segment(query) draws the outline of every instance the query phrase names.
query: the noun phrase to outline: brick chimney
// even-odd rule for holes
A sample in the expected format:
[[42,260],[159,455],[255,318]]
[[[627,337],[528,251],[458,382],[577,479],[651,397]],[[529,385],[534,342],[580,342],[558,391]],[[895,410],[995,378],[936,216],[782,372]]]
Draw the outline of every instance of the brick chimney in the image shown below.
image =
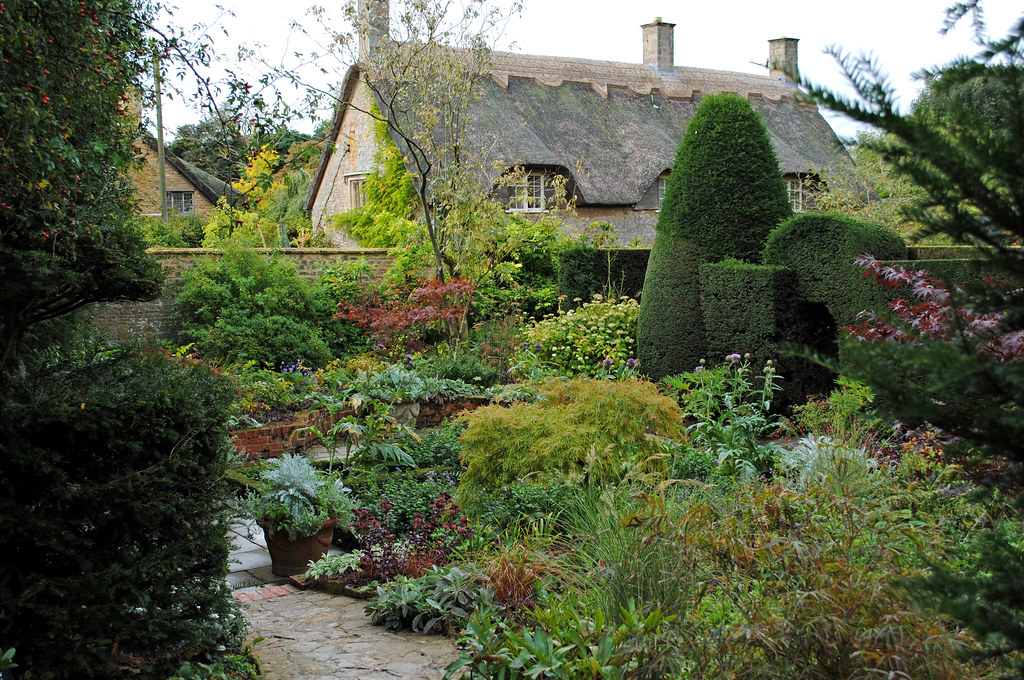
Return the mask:
[[660,72],[670,72],[674,70],[674,30],[675,24],[663,22],[659,16],[651,23],[642,26],[643,34],[643,63]]
[[780,80],[789,87],[796,87],[796,82],[793,77],[799,78],[798,65],[798,39],[788,38],[778,38],[769,41],[769,75]]
[[359,34],[359,59],[363,61],[380,47],[389,37],[389,0],[358,0]]

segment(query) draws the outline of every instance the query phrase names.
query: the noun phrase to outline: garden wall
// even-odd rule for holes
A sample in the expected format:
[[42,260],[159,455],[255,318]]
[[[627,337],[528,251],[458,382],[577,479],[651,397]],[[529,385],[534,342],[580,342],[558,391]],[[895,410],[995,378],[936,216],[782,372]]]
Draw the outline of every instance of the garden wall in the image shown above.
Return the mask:
[[[288,453],[302,453],[309,447],[319,443],[315,435],[307,432],[296,434],[296,430],[315,424],[320,417],[318,412],[304,412],[297,412],[291,422],[275,423],[259,427],[234,431],[232,435],[232,440],[239,454],[243,456],[247,462],[260,459],[276,458]],[[425,401],[415,404],[415,427],[419,429],[438,426],[448,419],[464,411],[474,410],[480,406],[490,403],[488,398],[471,396],[443,401]],[[354,410],[345,410],[336,414],[339,419],[354,415]]]
[[[93,307],[93,325],[113,340],[120,342],[137,341],[151,341],[168,337],[171,330],[169,320],[175,295],[184,272],[202,258],[219,256],[221,251],[214,249],[187,249],[154,248],[146,251],[160,263],[166,278],[162,296],[150,302],[105,303]],[[355,261],[363,257],[374,265],[380,275],[393,262],[386,249],[283,248],[279,249],[256,249],[265,254],[273,253],[295,263],[300,277],[314,281],[319,275],[321,265]]]

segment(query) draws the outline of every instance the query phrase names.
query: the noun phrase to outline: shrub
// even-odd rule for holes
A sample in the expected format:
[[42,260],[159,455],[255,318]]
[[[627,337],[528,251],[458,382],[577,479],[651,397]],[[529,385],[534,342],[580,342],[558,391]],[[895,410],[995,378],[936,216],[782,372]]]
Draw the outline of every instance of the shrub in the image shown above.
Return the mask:
[[552,380],[539,387],[542,400],[535,404],[492,405],[464,414],[460,419],[470,425],[460,439],[464,447],[463,459],[468,466],[459,487],[459,496],[464,505],[478,507],[480,493],[509,485],[526,476],[600,480],[617,480],[634,468],[644,471],[658,471],[658,464],[651,459],[658,453],[657,444],[648,438],[647,431],[681,440],[685,439],[681,410],[672,400],[660,394],[653,384],[634,380],[615,382],[579,378],[572,380]]
[[974,677],[957,656],[969,643],[941,617],[910,606],[907,593],[892,585],[892,574],[917,574],[922,566],[921,552],[934,551],[939,540],[927,519],[885,487],[888,480],[876,475],[849,476],[846,486],[810,484],[803,492],[775,484],[738,484],[733,487],[684,486],[669,496],[635,494],[635,490],[607,489],[583,496],[570,514],[575,530],[566,541],[576,548],[578,573],[574,581],[587,593],[587,601],[607,619],[628,622],[631,598],[643,612],[673,612],[678,618],[647,641],[647,655],[638,660],[631,677],[665,677],[656,670],[668,655],[693,677],[764,678],[867,677],[875,673],[929,678]]
[[436,353],[426,357],[426,361],[420,363],[419,370],[421,374],[443,379],[458,380],[482,388],[490,388],[502,380],[500,368],[485,362],[473,344],[468,345],[457,345],[439,346]]
[[517,482],[491,490],[482,496],[474,505],[478,521],[482,525],[501,530],[518,525],[560,516],[569,501],[577,494],[578,485],[564,480],[527,478]]
[[701,294],[699,275],[700,260],[698,248],[690,242],[667,233],[663,235],[659,231],[651,251],[637,323],[637,356],[644,374],[653,380],[692,369],[707,353],[700,298]]
[[140,356],[127,351],[108,351],[13,383],[0,401],[0,539],[0,603],[0,639],[17,649],[17,662],[35,678],[111,676],[128,663],[150,666],[155,676],[166,677],[181,660],[222,645],[240,645],[243,624],[226,582],[229,543],[226,538],[230,493],[225,480],[230,448],[225,427],[231,395],[225,381],[201,366],[166,359],[158,353]]
[[457,547],[473,535],[473,531],[459,507],[446,492],[441,492],[428,507],[427,513],[415,515],[411,531],[406,538],[399,538],[391,521],[390,513],[394,506],[385,499],[379,502],[379,517],[367,509],[355,509],[352,530],[362,551],[361,568],[369,578],[382,581],[392,580],[399,575],[419,577],[432,567],[446,565]]
[[691,369],[706,353],[701,301],[704,293],[698,270],[701,263],[720,261],[730,257],[752,263],[759,261],[768,233],[792,213],[787,194],[765,126],[746,100],[730,93],[705,97],[690,120],[670,176],[645,279],[638,330],[638,356],[644,373],[655,380]]
[[558,257],[558,292],[567,299],[565,306],[572,308],[577,304],[569,302],[575,298],[590,299],[596,292],[611,297],[625,295],[639,299],[643,288],[644,279],[651,251],[646,248],[597,248],[585,243],[579,243],[561,250]]
[[430,514],[430,505],[443,494],[451,495],[456,493],[459,477],[458,471],[407,470],[398,472],[393,471],[380,475],[369,475],[365,482],[354,483],[356,495],[364,507],[373,507],[378,505],[380,501],[387,501],[390,506],[387,513],[389,527],[398,535],[406,534],[412,529],[416,516]]
[[135,220],[148,247],[183,248],[201,248],[203,236],[203,225],[201,219],[194,215],[181,215],[173,212],[165,223],[158,217],[140,217]]
[[476,288],[475,284],[467,279],[456,277],[443,282],[439,280],[424,280],[406,296],[401,289],[386,290],[388,284],[365,291],[354,300],[341,300],[334,318],[348,320],[367,330],[371,339],[383,347],[411,349],[422,340],[428,330],[458,323],[462,321]]
[[397,443],[410,455],[418,468],[456,468],[460,466],[460,458],[463,448],[459,439],[465,428],[463,423],[447,422],[437,427],[426,430],[419,433],[418,439],[411,436],[405,437]]
[[635,300],[625,297],[618,300],[607,300],[598,294],[591,301],[572,311],[549,315],[524,331],[525,341],[534,355],[544,365],[566,375],[595,375],[604,367],[624,366],[635,357],[635,339],[639,305]]
[[776,409],[780,411],[792,403],[802,401],[808,395],[828,390],[836,376],[831,370],[789,351],[794,345],[804,352],[834,359],[838,354],[836,324],[823,306],[810,304],[802,300],[794,273],[781,267],[745,264],[732,259],[700,266],[701,298],[707,357],[721,357],[737,351],[750,352],[752,364],[762,366],[771,359],[783,379],[782,390],[776,399]]
[[311,367],[321,366],[348,350],[355,341],[356,333],[331,319],[333,303],[315,294],[311,285],[298,276],[295,266],[287,261],[236,246],[229,246],[219,258],[204,259],[184,273],[181,289],[175,301],[173,318],[179,327],[179,336],[182,343],[194,342],[204,355],[230,362],[243,363],[251,360],[261,365],[276,366],[302,359]]

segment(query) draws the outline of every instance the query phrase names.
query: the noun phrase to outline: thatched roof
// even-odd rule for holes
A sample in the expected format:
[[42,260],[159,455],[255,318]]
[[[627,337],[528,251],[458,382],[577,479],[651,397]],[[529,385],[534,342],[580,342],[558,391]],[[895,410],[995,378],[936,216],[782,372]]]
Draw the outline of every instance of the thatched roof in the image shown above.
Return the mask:
[[[580,203],[594,205],[635,205],[661,173],[671,168],[688,122],[703,95],[728,91],[746,97],[764,119],[784,173],[805,173],[852,164],[849,155],[815,106],[798,101],[799,91],[770,76],[681,67],[662,73],[646,65],[496,52],[492,56],[490,77],[481,80],[481,95],[470,104],[466,145],[468,152],[481,149],[480,167],[490,168],[495,176],[515,165],[564,169],[571,177]],[[331,150],[326,147],[306,207],[310,210],[324,176]],[[363,71],[356,65],[346,76],[343,92],[349,98]],[[335,137],[348,99],[344,98],[333,123]]]
[[850,163],[850,158],[832,130],[813,105],[798,103],[794,89],[769,76],[679,67],[670,75],[645,65],[494,53],[491,77],[482,81],[483,95],[471,105],[469,137],[484,149],[492,149],[486,164],[563,167],[573,175],[581,203],[611,205],[635,205],[659,175],[671,168],[685,129],[702,95],[729,91],[746,97],[764,119],[784,173],[804,173]]
[[[230,183],[220,179],[190,163],[181,159],[165,148],[164,150],[166,162],[185,177],[195,188],[213,204],[217,203],[218,199],[223,196],[232,197],[237,193]],[[156,138],[146,131],[143,135],[143,140],[154,153],[158,153],[158,144]]]

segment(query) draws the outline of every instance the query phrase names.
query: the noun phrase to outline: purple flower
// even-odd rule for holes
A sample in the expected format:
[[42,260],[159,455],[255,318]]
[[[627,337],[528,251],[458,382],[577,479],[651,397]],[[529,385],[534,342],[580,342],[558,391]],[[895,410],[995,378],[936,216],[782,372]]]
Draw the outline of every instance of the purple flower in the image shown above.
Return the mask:
[[735,363],[740,361],[742,357],[737,353],[733,353],[728,356],[728,358],[731,362]]
[[541,348],[542,350],[542,345],[541,343],[538,343],[534,344],[534,349],[540,350]]
[[382,350],[386,348],[385,347],[383,344],[378,343],[375,347]]
[[629,358],[627,361],[627,365],[631,367],[635,366],[636,362],[636,358]]
[[606,357],[603,362],[605,366],[612,366],[614,361],[610,358]]
[[699,365],[695,367],[694,372],[700,372],[704,370],[704,367],[700,365]]

